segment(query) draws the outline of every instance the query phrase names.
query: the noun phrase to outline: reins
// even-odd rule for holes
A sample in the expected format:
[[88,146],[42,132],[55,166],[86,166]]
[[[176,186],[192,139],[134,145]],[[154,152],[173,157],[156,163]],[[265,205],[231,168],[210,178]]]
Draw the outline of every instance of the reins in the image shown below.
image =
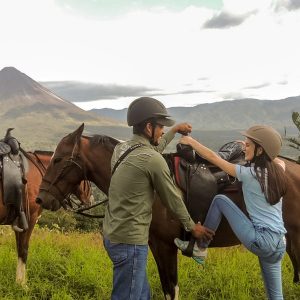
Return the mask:
[[83,212],[96,207],[106,203],[108,202],[108,198],[105,198],[105,199],[93,205],[87,207],[79,208],[76,210],[67,210],[73,212],[73,213],[77,213],[77,214],[92,218],[104,218],[104,214],[98,215],[90,214]]
[[37,154],[33,152],[28,152],[34,155],[38,162],[38,163],[33,159],[32,158],[25,150],[20,147],[20,150],[27,159],[28,159],[34,164],[41,174],[42,178],[43,177],[46,171],[46,168],[40,159],[37,155]]

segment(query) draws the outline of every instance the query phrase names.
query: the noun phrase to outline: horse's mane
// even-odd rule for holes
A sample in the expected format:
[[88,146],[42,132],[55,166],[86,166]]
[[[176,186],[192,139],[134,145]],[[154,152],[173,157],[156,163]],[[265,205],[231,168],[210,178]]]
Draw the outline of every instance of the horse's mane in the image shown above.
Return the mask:
[[120,141],[116,139],[109,136],[104,135],[100,135],[96,134],[97,135],[89,136],[81,136],[90,140],[91,145],[99,145],[99,144],[103,145],[109,149],[109,150],[113,151],[115,147]]

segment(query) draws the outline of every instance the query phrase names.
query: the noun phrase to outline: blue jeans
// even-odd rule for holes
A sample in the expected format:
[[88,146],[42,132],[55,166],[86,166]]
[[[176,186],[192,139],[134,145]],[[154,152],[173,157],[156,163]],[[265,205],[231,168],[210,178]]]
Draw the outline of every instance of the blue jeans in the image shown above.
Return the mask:
[[[233,231],[244,246],[253,253],[258,256],[267,295],[269,300],[283,300],[282,288],[281,265],[281,261],[286,249],[285,243],[284,234],[274,232],[266,228],[256,227],[253,224],[249,219],[229,198],[224,195],[216,195],[210,207],[204,223],[204,226],[216,231],[220,223],[222,216],[226,218]],[[201,247],[207,247],[209,244],[202,243]]]
[[111,296],[112,300],[150,300],[150,287],[148,282],[146,270],[148,250],[148,245],[135,245],[110,242],[107,238],[104,238],[104,246],[113,264],[113,288]]

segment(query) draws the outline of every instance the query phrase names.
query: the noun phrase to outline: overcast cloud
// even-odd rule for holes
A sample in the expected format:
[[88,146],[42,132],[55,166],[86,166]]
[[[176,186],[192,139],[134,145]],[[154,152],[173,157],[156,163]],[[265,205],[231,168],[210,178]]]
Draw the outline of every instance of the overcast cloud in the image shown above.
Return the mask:
[[58,82],[40,82],[40,83],[56,93],[58,95],[67,100],[74,102],[81,102],[97,100],[106,99],[118,99],[121,97],[138,97],[144,95],[152,95],[154,89],[152,88],[137,86],[123,86],[115,84],[104,84],[84,83],[75,81],[71,82],[60,81]]
[[300,44],[298,36],[300,25],[300,0],[185,0],[171,1],[163,0],[133,1],[113,0],[109,1],[63,0],[0,0],[0,69],[12,65],[38,82],[61,81],[70,83],[60,87],[62,93],[72,93],[77,105],[85,109],[108,107],[117,108],[124,108],[136,97],[143,95],[157,96],[168,106],[184,105],[189,106],[203,103],[234,99],[238,97],[264,99],[279,99],[300,95]]
[[221,28],[219,29],[237,26],[241,24],[250,16],[255,13],[255,11],[251,12],[241,15],[234,15],[227,12],[222,11],[214,16],[204,24],[203,28]]

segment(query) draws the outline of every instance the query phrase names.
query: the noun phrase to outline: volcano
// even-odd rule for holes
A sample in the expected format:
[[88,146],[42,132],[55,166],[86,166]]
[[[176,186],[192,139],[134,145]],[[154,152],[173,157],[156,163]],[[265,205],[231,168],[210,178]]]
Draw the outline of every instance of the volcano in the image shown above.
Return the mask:
[[0,72],[0,138],[5,133],[7,128],[12,127],[16,128],[12,133],[21,140],[25,139],[32,140],[38,141],[38,145],[51,144],[61,137],[77,128],[80,124],[84,122],[87,133],[92,132],[101,134],[101,128],[109,126],[125,126],[119,122],[113,120],[100,117],[90,112],[85,111],[68,101],[63,99],[25,74],[13,67],[5,67]]

